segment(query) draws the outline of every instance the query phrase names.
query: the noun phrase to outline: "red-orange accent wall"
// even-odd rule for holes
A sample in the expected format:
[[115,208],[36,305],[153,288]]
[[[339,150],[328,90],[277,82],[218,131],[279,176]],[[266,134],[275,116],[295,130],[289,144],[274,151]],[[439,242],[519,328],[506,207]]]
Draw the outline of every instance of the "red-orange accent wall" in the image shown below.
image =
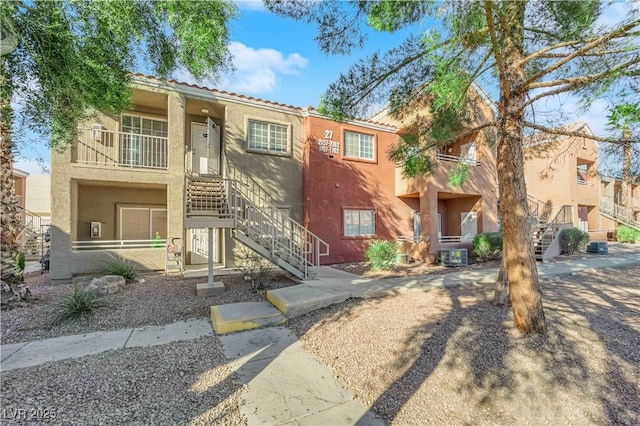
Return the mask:
[[[395,164],[387,158],[388,149],[398,140],[398,135],[391,131],[377,130],[368,127],[345,123],[334,122],[320,117],[308,116],[305,122],[305,147],[303,177],[304,225],[330,245],[330,255],[321,258],[322,264],[362,261],[369,242],[374,239],[387,239],[396,240],[397,236],[413,235],[414,211],[419,210],[419,199],[395,197]],[[343,212],[344,208],[363,209],[371,209],[376,211],[375,237],[344,237],[343,232]],[[344,158],[344,134],[346,130],[374,136],[375,152],[375,161],[368,161]]]

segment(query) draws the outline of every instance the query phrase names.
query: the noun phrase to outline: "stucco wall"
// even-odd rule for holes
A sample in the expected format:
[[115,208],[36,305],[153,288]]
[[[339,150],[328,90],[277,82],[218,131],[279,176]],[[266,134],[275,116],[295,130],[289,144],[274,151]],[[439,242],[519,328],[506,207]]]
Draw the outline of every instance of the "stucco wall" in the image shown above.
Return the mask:
[[[397,141],[398,136],[393,132],[374,129],[347,123],[339,123],[315,116],[311,116],[306,119],[307,134],[306,145],[304,198],[305,202],[305,225],[330,245],[330,255],[322,258],[322,264],[338,263],[364,260],[364,253],[372,239],[389,239],[394,240],[399,236],[413,235],[413,217],[417,199],[400,199],[395,196],[395,164],[387,159],[386,154],[390,146]],[[376,237],[343,237],[343,212],[344,208],[376,210]],[[344,132],[347,130],[374,136],[376,158],[373,162],[344,158]],[[330,141],[337,143],[337,153],[319,151],[319,140],[327,140],[327,131],[332,132]]]

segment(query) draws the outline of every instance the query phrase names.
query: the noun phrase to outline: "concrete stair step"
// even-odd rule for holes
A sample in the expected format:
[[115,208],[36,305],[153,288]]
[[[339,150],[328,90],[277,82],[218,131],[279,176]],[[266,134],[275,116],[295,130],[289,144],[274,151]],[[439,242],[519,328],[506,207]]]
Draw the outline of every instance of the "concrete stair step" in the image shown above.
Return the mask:
[[213,306],[211,308],[211,321],[216,334],[225,334],[258,328],[279,325],[285,323],[287,319],[282,312],[277,309],[269,302],[243,302]]

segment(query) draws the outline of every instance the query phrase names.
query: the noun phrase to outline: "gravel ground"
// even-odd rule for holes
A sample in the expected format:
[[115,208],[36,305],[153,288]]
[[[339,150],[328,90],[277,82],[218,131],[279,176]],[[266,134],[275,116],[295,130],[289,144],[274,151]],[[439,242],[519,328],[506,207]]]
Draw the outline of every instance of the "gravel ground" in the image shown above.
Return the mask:
[[385,298],[348,301],[290,321],[289,325],[304,342],[305,347],[333,369],[340,382],[351,390],[359,401],[370,407],[392,425],[452,424],[640,424],[640,266],[624,269],[586,270],[577,274],[541,280],[545,310],[549,330],[547,335],[523,337],[513,329],[511,309],[491,306],[492,287],[479,285],[430,291],[419,291]]
[[[225,276],[220,279],[226,284],[226,290],[223,294],[207,297],[196,296],[196,284],[207,278],[183,279],[177,276],[149,275],[143,277],[144,281],[131,283],[120,293],[105,296],[101,299],[107,304],[93,315],[80,321],[64,323],[56,326],[51,326],[51,322],[56,313],[55,303],[73,292],[73,285],[52,285],[47,274],[34,273],[26,277],[26,281],[35,299],[24,306],[0,312],[0,319],[2,336],[1,343],[6,344],[60,336],[151,325],[162,325],[185,319],[208,317],[211,305],[250,301],[264,301],[266,290],[253,291],[249,283],[242,279],[241,275]],[[268,289],[290,286],[296,283],[287,275],[278,272]]]
[[238,410],[242,389],[235,381],[235,373],[227,366],[219,340],[215,337],[205,337],[191,341],[176,342],[160,346],[111,351],[96,355],[50,363],[35,367],[2,372],[2,413],[0,425],[17,424],[146,425],[246,425],[246,420]]

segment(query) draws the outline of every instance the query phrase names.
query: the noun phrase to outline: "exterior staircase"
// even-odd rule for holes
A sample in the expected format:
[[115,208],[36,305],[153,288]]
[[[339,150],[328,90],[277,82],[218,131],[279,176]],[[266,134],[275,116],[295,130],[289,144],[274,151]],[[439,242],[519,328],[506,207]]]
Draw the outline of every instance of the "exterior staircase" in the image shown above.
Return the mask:
[[304,280],[315,277],[315,267],[320,266],[320,257],[328,254],[328,244],[278,209],[275,201],[253,178],[227,162],[222,176],[187,176],[185,183],[185,228],[230,228],[234,239],[242,243],[283,269]]
[[559,244],[558,238],[561,230],[572,226],[573,222],[572,217],[572,206],[566,204],[560,208],[552,220],[549,220],[549,210],[543,202],[531,196],[527,195],[527,199],[531,220],[531,228],[535,260],[542,261],[549,257],[553,256],[552,251],[552,247]]
[[600,202],[599,211],[601,215],[606,217],[619,223],[640,231],[640,222],[635,221],[631,219],[632,215],[631,209],[624,207],[613,202],[609,199],[601,199]]

